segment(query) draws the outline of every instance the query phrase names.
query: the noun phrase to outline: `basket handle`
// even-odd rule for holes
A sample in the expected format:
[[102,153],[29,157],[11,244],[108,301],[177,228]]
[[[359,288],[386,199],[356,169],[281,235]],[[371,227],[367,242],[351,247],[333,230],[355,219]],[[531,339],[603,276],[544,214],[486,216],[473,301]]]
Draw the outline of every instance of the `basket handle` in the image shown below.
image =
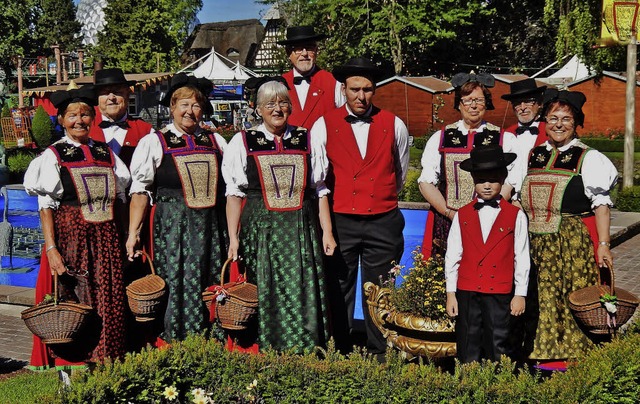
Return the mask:
[[610,278],[610,283],[609,287],[610,289],[608,293],[611,295],[615,295],[615,277],[614,275],[613,264],[608,262],[609,261],[605,261],[605,265],[603,267],[599,267],[598,271],[598,275],[599,285],[603,285],[600,273],[603,268],[604,268],[609,272]]
[[[227,266],[228,268],[229,263],[233,261],[233,259],[234,258],[230,257],[224,262],[222,269],[221,270],[220,285],[224,287],[224,278],[226,270]],[[246,280],[246,267],[243,273],[243,276]]]
[[54,301],[54,305],[58,305],[58,275],[57,271],[54,270],[54,283],[54,297],[53,295]]
[[151,258],[149,254],[142,250],[139,250],[135,251],[135,254],[140,254],[144,256],[147,260],[149,263],[151,271],[152,274],[155,275],[155,269],[153,264],[153,260]]

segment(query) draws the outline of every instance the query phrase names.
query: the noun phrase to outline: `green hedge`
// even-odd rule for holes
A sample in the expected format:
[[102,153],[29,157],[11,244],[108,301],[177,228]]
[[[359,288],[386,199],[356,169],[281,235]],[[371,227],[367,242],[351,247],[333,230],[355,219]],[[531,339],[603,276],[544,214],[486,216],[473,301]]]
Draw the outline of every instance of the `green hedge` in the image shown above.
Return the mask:
[[640,186],[636,185],[628,188],[621,189],[618,193],[615,203],[616,208],[621,211],[632,212],[640,212]]
[[[519,370],[508,358],[499,363],[456,365],[454,373],[447,373],[431,363],[407,364],[395,351],[387,354],[387,364],[381,365],[359,352],[344,357],[331,348],[302,356],[269,352],[259,355],[228,353],[219,342],[194,335],[164,350],[146,350],[139,354],[129,355],[124,361],[101,365],[91,374],[80,374],[59,399],[64,403],[123,403],[192,402],[194,388],[200,388],[207,392],[212,402],[309,403],[357,402],[372,403],[429,403],[433,402],[460,403],[589,403],[610,402],[633,403],[640,395],[640,338],[636,331],[592,351],[566,372],[546,378],[525,369]],[[162,394],[172,385],[177,391],[177,401],[168,401]]]
[[[601,152],[624,152],[624,139],[593,138],[580,138],[581,141],[591,147]],[[634,143],[634,147],[635,151],[640,151],[640,140],[636,139]]]
[[413,147],[422,150],[425,148],[427,140],[428,140],[428,136],[424,136],[426,137],[414,137],[413,142]]
[[425,200],[421,194],[419,189],[419,185],[417,182],[421,172],[419,169],[409,168],[406,179],[405,184],[398,196],[398,200],[406,202],[425,202]]

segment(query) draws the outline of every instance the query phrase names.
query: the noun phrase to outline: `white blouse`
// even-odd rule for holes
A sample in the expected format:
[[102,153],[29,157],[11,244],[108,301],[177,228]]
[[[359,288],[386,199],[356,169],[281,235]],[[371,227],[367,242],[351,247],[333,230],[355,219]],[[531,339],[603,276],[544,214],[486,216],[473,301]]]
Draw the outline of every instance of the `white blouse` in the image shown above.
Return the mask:
[[[221,171],[226,184],[226,196],[236,196],[242,198],[246,196],[245,190],[248,186],[248,180],[246,172],[247,166],[247,152],[241,132],[237,132],[230,141],[225,151]],[[266,138],[270,141],[274,141],[275,135],[268,131],[263,123],[251,130],[255,130],[264,133]],[[297,128],[294,126],[288,125],[283,136],[283,140],[291,137],[291,131]]]
[[[51,149],[47,148],[43,153],[31,162],[24,176],[24,185],[26,192],[30,195],[37,195],[39,210],[47,208],[56,209],[59,207],[59,201],[62,197],[64,191],[60,176],[60,166],[56,155]],[[131,178],[130,174],[126,166],[118,156],[113,154],[115,164],[113,169],[116,180],[116,196],[124,202],[126,202],[126,187],[130,184]],[[72,140],[66,136],[53,144],[66,143],[76,146],[80,146],[81,144]],[[89,139],[89,146],[93,147],[94,141]]]
[[[151,192],[155,177],[156,171],[161,165],[164,153],[159,137],[155,135],[144,136],[137,145],[133,154],[130,166],[132,180],[132,184],[130,190],[130,194],[139,193],[145,193],[149,196],[151,205],[153,202],[153,196]],[[214,137],[223,154],[226,149],[227,143],[221,135],[214,133]],[[165,127],[174,134],[184,136],[172,123]],[[195,133],[201,133],[202,129],[198,128]]]
[[[442,134],[442,129],[432,135],[427,142],[421,158],[421,163],[422,169],[420,177],[418,179],[418,183],[424,182],[437,185],[440,177],[442,154],[438,151]],[[502,144],[504,152],[510,152],[517,153],[517,149],[516,138],[514,134],[506,131],[503,134]],[[518,169],[513,169],[518,167],[518,159],[508,167],[509,173],[506,182],[515,188],[518,181]],[[463,120],[456,121],[457,129],[464,134],[468,134],[469,130],[465,126]],[[481,132],[486,128],[486,122],[484,122],[474,131]]]

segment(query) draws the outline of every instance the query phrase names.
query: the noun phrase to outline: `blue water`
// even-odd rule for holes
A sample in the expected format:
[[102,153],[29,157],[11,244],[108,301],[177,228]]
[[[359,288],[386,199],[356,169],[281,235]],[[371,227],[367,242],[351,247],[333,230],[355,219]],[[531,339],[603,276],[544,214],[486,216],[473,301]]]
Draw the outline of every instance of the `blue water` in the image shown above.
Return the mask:
[[[2,256],[0,259],[0,284],[13,286],[34,287],[36,282],[39,266],[39,258],[35,257],[36,254],[32,252],[30,257],[26,257],[16,256],[15,250],[12,261],[9,256]],[[37,212],[37,197],[28,196],[24,190],[8,190],[9,207],[8,212],[8,220],[14,229],[14,247],[19,236],[16,231],[16,228],[37,228],[40,226],[39,219]],[[4,197],[0,196],[0,218],[4,213]]]

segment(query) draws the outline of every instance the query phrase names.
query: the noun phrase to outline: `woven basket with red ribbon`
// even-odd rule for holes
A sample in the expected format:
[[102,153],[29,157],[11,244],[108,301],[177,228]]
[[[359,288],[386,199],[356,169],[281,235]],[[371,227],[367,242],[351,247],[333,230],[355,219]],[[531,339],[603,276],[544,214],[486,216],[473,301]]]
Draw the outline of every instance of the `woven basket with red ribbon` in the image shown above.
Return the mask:
[[588,331],[594,334],[608,334],[628,322],[633,315],[640,302],[636,296],[626,290],[615,287],[613,268],[608,266],[601,269],[605,271],[605,280],[604,284],[599,270],[598,284],[571,292],[568,297],[570,308],[578,321],[584,325]]
[[246,281],[246,270],[237,280],[224,283],[225,274],[228,266],[232,260],[230,257],[224,264],[221,271],[221,281],[220,285],[215,285],[208,288],[202,293],[203,300],[210,312],[212,321],[218,320],[223,329],[232,330],[245,330],[249,325],[257,313],[258,303],[258,297],[257,286]]

